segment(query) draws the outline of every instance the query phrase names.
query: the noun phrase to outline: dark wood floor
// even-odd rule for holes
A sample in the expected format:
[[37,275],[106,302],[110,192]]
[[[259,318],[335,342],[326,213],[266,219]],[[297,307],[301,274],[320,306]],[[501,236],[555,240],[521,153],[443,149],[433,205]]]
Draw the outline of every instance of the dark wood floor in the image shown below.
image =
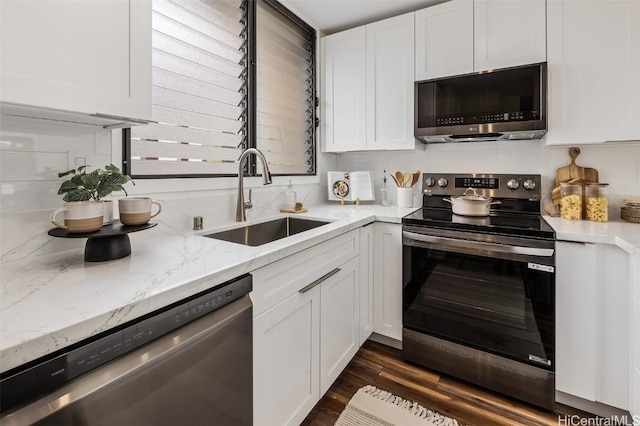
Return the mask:
[[484,426],[489,425],[558,425],[558,415],[587,415],[562,405],[557,407],[558,414],[551,413],[475,386],[402,361],[401,351],[368,340],[351,362],[305,420],[303,426],[333,426],[339,415],[350,399],[361,386],[372,385],[408,400],[415,401],[426,407],[457,420],[462,425]]

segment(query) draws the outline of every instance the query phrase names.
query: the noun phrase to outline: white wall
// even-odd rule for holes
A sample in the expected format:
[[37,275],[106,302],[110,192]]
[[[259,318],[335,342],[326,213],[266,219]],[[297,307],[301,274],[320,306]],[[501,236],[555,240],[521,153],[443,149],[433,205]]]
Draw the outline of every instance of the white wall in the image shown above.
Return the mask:
[[[485,142],[426,145],[424,151],[377,152],[339,154],[337,160],[337,169],[346,171],[373,170],[377,196],[382,182],[382,169],[386,164],[392,172],[397,170],[414,172],[418,169],[425,173],[529,173],[543,175],[543,200],[549,204],[551,200],[550,193],[554,186],[556,169],[568,165],[571,160],[568,154],[569,147],[546,147],[544,140],[531,141]],[[599,172],[599,181],[610,184],[609,191],[612,218],[619,218],[619,207],[624,197],[640,197],[640,142],[630,143],[587,145],[580,146],[581,152],[576,162],[579,166],[596,168]],[[396,203],[395,185],[390,178],[387,183],[390,190],[391,203]],[[416,193],[421,189],[416,185]],[[416,196],[415,206],[419,206]]]
[[[87,240],[54,238],[45,234],[52,226],[49,221],[50,214],[64,202],[56,192],[64,179],[57,178],[57,173],[77,167],[76,161],[84,161],[91,166],[103,168],[108,163],[122,166],[120,131],[113,132],[90,126],[70,125],[42,120],[3,117],[0,123],[0,256],[3,261],[11,260],[74,248],[82,248]],[[147,195],[161,202],[164,210],[157,218],[160,225],[172,228],[178,232],[191,231],[194,215],[203,216],[205,230],[233,222],[235,215],[237,178],[185,179],[168,180],[136,180],[136,185],[126,184],[129,195]],[[288,178],[275,178],[272,185],[262,187],[260,178],[245,179],[245,188],[253,188],[253,208],[247,211],[248,219],[277,214],[285,193]],[[319,154],[318,159],[318,177],[294,177],[293,182],[299,200],[306,205],[317,204],[325,200],[326,182],[319,176],[326,176],[326,170],[336,168],[334,155]],[[119,193],[110,198],[122,197],[125,193]]]

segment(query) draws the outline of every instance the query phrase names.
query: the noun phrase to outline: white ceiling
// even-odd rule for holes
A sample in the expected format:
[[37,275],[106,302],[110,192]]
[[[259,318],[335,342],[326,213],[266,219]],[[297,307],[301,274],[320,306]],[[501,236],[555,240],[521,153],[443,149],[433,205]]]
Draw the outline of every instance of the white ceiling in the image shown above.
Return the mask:
[[385,18],[420,9],[434,4],[441,3],[447,0],[283,0],[282,2],[302,18],[325,34],[329,34],[372,22]]

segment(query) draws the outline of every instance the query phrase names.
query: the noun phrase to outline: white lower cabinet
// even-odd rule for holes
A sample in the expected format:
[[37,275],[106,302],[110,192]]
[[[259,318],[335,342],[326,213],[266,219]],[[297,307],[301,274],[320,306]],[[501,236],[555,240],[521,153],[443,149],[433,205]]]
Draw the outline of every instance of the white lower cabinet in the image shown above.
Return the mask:
[[340,267],[340,271],[323,282],[320,287],[320,395],[324,394],[355,355],[360,347],[359,336],[359,258],[354,258]]
[[374,289],[373,285],[374,269],[374,224],[370,224],[360,228],[360,303],[359,307],[360,317],[360,333],[359,340],[361,345],[366,341],[373,331],[374,324],[373,315],[373,299]]
[[254,425],[280,425],[299,424],[313,408],[320,398],[319,375],[320,321],[320,289],[317,287],[305,293],[297,293],[260,315],[254,319]]
[[360,345],[360,260],[358,254],[360,246],[360,230],[355,230],[253,271],[254,337],[254,425],[299,425],[356,353]]
[[374,332],[396,340],[402,340],[402,225],[398,224],[374,222],[374,277],[373,281],[374,289],[373,301],[374,319]]
[[556,389],[561,392],[587,400],[602,403],[625,410],[629,409],[629,279],[628,254],[614,245],[581,243],[558,241],[556,259]]
[[630,339],[629,343],[630,347],[629,380],[629,410],[631,414],[640,418],[640,254],[631,257],[630,270],[630,307],[631,311],[630,320]]

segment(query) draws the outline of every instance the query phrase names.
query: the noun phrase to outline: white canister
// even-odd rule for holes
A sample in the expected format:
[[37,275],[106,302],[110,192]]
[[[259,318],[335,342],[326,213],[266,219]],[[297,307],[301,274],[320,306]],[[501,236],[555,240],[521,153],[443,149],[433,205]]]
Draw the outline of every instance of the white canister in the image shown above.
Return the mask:
[[412,188],[398,187],[397,190],[397,203],[398,207],[412,207],[413,203],[413,192]]

